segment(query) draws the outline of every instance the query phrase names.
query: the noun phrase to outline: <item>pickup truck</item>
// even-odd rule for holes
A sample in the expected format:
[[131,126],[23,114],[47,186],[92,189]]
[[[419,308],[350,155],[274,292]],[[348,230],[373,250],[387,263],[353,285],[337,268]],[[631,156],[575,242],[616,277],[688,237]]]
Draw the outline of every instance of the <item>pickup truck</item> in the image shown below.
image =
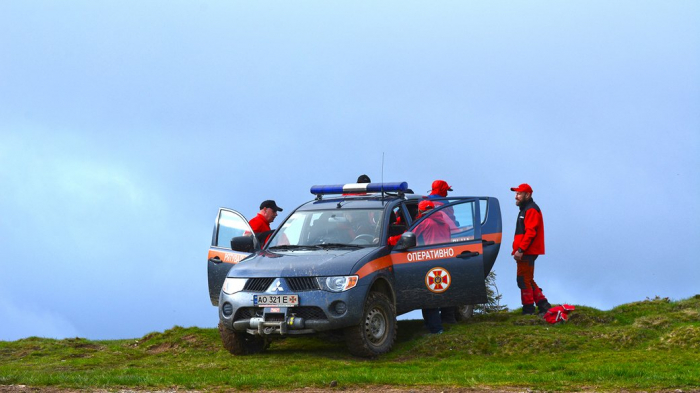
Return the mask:
[[[263,244],[253,233],[244,216],[232,209],[219,208],[208,256],[208,280],[211,303],[218,307],[220,333],[224,347],[236,356],[262,352],[276,339],[306,335],[317,335],[344,338],[350,353],[363,357],[375,357],[391,350],[396,338],[397,316],[417,309],[481,304],[487,301],[485,278],[493,266],[500,248],[502,229],[499,201],[491,197],[449,197],[432,199],[436,207],[423,216],[417,217],[418,203],[427,197],[408,193],[407,182],[313,186],[310,192],[317,197],[295,209]],[[450,237],[439,239],[415,236],[434,214],[450,221]]]

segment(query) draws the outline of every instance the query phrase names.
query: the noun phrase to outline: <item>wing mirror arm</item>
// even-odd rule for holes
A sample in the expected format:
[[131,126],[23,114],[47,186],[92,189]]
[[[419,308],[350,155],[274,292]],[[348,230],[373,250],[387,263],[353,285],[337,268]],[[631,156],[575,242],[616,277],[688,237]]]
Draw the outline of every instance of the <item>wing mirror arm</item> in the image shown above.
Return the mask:
[[393,250],[399,251],[408,249],[416,246],[417,243],[415,234],[412,232],[406,232],[402,234]]

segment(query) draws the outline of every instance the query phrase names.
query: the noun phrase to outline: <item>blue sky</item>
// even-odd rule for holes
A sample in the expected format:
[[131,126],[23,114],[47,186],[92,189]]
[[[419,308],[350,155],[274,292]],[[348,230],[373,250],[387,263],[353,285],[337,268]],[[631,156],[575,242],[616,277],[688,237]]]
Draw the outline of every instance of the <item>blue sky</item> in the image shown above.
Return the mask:
[[535,278],[553,303],[565,302],[605,308],[658,295],[679,299],[700,293],[700,270],[695,252],[700,236],[700,174],[700,3],[689,1],[496,2],[318,2],[112,1],[30,2],[10,0],[0,3],[0,341],[36,335],[45,337],[130,338],[180,325],[214,327],[218,314],[208,301],[205,259],[218,206],[231,207],[252,218],[263,199],[275,199],[285,210],[273,227],[292,209],[311,198],[310,185],[352,182],[363,172],[376,180],[404,181],[421,193],[436,179],[448,180],[457,195],[486,195],[500,198],[504,223],[504,246],[495,266],[504,304],[517,309],[520,298],[509,248],[517,212],[509,187],[527,181],[544,213],[548,254],[539,260]]

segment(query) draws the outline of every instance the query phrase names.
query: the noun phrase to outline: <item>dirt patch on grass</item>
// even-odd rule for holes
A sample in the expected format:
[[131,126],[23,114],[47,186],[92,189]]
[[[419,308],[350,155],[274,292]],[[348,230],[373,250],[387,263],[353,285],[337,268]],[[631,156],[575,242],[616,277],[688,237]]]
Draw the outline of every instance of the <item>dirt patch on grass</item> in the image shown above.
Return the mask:
[[178,349],[178,345],[168,342],[165,342],[151,346],[146,349],[146,352],[150,354],[157,354],[169,351]]

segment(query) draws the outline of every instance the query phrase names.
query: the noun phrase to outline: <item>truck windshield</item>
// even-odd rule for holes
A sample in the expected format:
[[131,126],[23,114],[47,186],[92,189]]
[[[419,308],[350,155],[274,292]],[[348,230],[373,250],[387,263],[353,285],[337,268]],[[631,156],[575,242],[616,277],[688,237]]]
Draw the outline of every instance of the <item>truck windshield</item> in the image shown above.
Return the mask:
[[365,246],[377,245],[381,236],[383,212],[381,209],[336,209],[332,210],[300,211],[295,212],[288,218],[280,229],[268,243],[268,248],[287,246],[314,246],[328,244],[342,245]]

